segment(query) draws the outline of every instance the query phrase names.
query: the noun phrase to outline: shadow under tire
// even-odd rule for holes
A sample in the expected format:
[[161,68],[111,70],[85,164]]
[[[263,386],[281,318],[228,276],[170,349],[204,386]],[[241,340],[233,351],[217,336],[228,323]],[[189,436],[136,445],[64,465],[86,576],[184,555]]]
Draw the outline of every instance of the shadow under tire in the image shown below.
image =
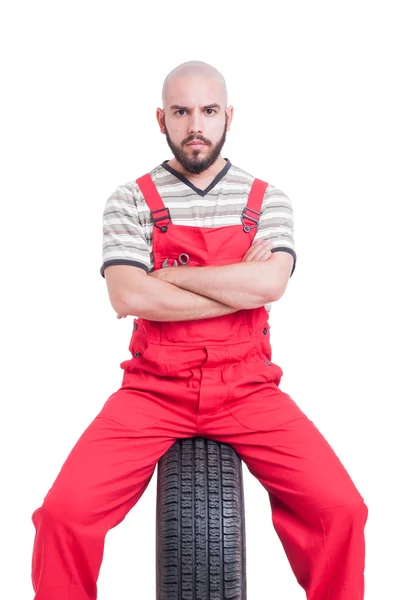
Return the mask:
[[241,459],[230,445],[201,437],[195,437],[176,441],[158,461],[156,523],[156,600],[246,600],[246,550],[244,497]]

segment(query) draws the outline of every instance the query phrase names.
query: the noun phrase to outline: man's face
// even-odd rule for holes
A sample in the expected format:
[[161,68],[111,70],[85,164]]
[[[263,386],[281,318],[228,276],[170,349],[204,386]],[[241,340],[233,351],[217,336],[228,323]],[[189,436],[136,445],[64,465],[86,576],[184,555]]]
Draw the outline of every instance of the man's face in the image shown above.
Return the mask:
[[[196,76],[175,79],[171,82],[166,92],[163,125],[168,145],[177,160],[187,172],[197,174],[201,173],[210,167],[218,158],[224,145],[232,116],[231,108],[226,110],[222,87],[219,82],[212,78]],[[201,145],[189,145],[194,141],[201,142]]]

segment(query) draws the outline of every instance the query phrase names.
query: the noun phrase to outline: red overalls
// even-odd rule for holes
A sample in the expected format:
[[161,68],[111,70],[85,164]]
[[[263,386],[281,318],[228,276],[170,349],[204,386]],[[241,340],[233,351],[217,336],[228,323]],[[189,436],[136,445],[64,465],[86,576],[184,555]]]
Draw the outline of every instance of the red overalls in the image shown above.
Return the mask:
[[[36,531],[32,563],[32,578],[36,600],[94,600],[97,596],[97,580],[102,560],[105,534],[122,521],[144,492],[160,458],[178,438],[202,436],[230,444],[269,493],[273,523],[298,582],[305,589],[308,600],[364,600],[364,531],[368,509],[344,467],[323,436],[290,397],[278,388],[283,371],[271,360],[270,329],[267,310],[261,307],[224,316],[194,321],[158,322],[134,318],[134,329],[129,347],[132,357],[120,364],[124,371],[121,388],[110,396],[99,413],[83,433],[67,458],[41,506],[31,515]],[[167,259],[183,262],[189,257],[188,266],[223,265],[241,262],[255,235],[266,183],[255,180],[239,225],[214,228],[203,228],[173,225],[150,175],[137,180],[155,220],[153,232],[154,268],[159,270]]]

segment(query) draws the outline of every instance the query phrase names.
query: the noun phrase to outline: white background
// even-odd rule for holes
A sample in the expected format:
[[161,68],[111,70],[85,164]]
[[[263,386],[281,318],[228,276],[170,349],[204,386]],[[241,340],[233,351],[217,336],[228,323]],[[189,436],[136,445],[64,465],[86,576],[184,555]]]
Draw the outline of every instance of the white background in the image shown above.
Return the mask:
[[[224,74],[235,114],[222,154],[238,166],[284,190],[294,206],[297,267],[285,294],[271,310],[273,360],[283,368],[282,390],[288,392],[324,434],[341,459],[370,508],[366,532],[366,600],[397,597],[397,384],[396,242],[397,198],[397,41],[393,2],[333,1],[212,3],[56,2],[29,2],[5,2],[1,12],[2,93],[1,98],[1,240],[2,278],[1,337],[1,596],[10,600],[33,599],[29,568],[35,531],[30,516],[41,503],[75,441],[121,382],[120,361],[127,359],[133,316],[119,321],[108,300],[106,284],[99,272],[102,259],[102,215],[106,200],[118,185],[133,180],[172,156],[154,118],[164,77],[178,64],[191,59],[208,61]],[[120,525],[108,533],[99,581],[99,600],[155,599],[155,474],[145,494]],[[295,579],[273,527],[266,489],[243,467],[246,508],[248,600],[298,600],[306,597]]]

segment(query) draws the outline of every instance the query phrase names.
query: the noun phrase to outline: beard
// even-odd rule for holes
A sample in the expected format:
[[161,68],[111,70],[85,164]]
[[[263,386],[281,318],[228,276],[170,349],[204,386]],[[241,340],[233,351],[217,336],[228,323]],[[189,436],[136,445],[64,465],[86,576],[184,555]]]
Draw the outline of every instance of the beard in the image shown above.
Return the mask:
[[210,149],[207,156],[203,158],[200,157],[200,150],[194,150],[192,155],[190,155],[182,149],[182,147],[175,145],[172,141],[166,126],[166,121],[164,125],[167,142],[175,158],[187,172],[194,174],[199,174],[208,169],[217,160],[226,141],[227,125],[227,117],[225,120],[224,130],[221,139],[214,145],[203,137],[199,135],[190,136],[184,143],[188,143],[196,139],[201,141],[208,145]]

